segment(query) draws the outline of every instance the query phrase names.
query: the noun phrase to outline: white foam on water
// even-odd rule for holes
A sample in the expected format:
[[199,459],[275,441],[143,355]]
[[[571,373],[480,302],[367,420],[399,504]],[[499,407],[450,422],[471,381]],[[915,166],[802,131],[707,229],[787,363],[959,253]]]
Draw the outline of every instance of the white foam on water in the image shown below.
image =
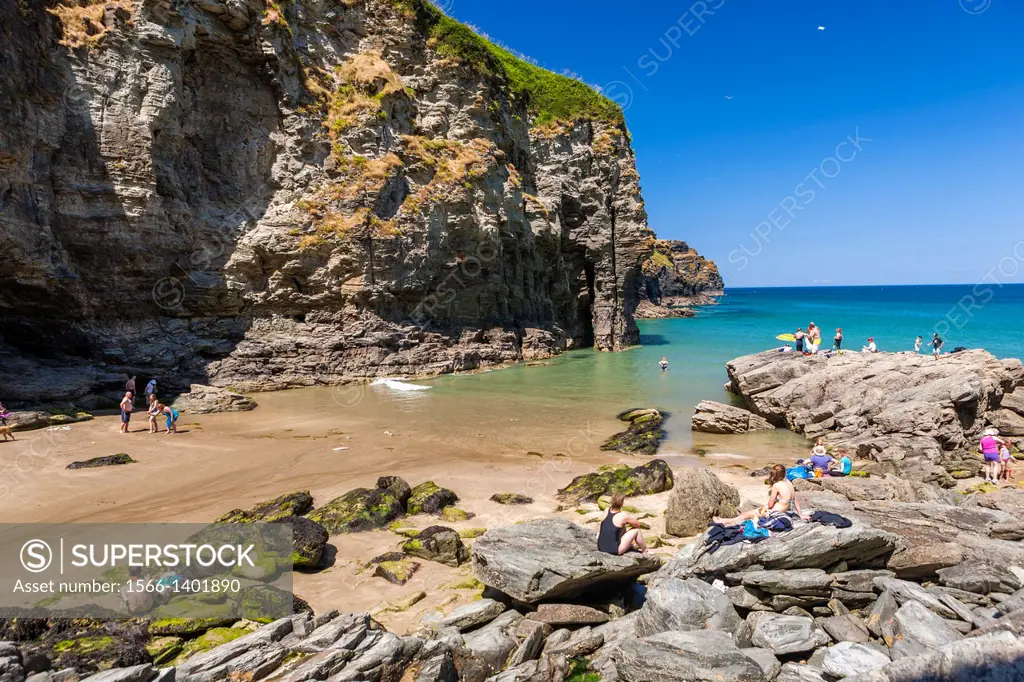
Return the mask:
[[413,384],[396,379],[375,379],[371,385],[378,386],[383,386],[395,391],[419,391],[428,390],[432,387]]

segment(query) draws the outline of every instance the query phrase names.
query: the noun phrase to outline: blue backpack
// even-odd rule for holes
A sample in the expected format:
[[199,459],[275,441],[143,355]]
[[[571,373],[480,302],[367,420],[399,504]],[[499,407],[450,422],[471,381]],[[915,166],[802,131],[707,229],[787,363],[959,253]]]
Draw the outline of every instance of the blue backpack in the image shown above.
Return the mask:
[[807,479],[813,476],[812,472],[802,465],[786,469],[786,478],[791,481],[798,479]]

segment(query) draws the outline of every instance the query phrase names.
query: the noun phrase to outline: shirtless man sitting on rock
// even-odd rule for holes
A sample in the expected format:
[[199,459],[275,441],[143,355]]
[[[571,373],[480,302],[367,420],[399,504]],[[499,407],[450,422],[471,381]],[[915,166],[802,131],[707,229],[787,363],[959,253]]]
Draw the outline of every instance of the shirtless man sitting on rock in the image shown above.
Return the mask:
[[772,467],[767,483],[771,486],[767,506],[756,509],[731,518],[715,518],[714,522],[727,526],[739,524],[747,520],[756,520],[775,514],[793,514],[793,509],[800,518],[806,520],[810,518],[802,512],[798,501],[793,483],[787,479],[785,466],[777,464]]

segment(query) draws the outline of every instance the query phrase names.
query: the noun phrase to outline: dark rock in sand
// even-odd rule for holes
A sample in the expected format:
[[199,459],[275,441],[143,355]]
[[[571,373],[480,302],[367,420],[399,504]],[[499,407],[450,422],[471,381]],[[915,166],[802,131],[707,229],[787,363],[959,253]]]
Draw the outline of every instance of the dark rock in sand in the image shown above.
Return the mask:
[[718,680],[728,680],[732,682],[767,682],[761,666],[738,648],[729,633],[714,631],[696,631],[688,632],[668,631],[640,639],[630,638],[623,641],[612,653],[619,677],[626,682],[652,682],[656,680],[670,682],[692,682]]
[[544,519],[490,530],[474,542],[472,554],[474,574],[485,584],[525,603],[534,603],[559,597],[577,595],[593,588],[603,588],[631,581],[639,576],[657,570],[661,564],[657,557],[632,553],[620,556],[602,553],[597,550],[595,532],[560,519]]
[[173,408],[183,413],[196,414],[243,411],[249,411],[257,408],[257,403],[252,399],[240,394],[221,388],[199,384],[192,384],[189,392],[181,395],[172,402]]
[[113,455],[97,457],[82,461],[75,461],[66,466],[66,469],[73,469],[95,468],[107,466],[123,465],[137,462],[125,453],[118,453]]
[[409,555],[455,567],[464,563],[469,559],[470,553],[463,543],[457,531],[443,526],[429,526],[416,536],[404,542],[401,549]]
[[504,505],[519,505],[532,504],[534,500],[530,497],[519,493],[496,493],[490,497],[491,501]]
[[674,482],[673,473],[667,463],[659,459],[655,459],[641,466],[631,468],[627,465],[606,465],[601,467],[598,472],[582,475],[575,478],[564,488],[558,491],[558,500],[572,504],[595,501],[605,495],[620,493],[628,497],[633,496],[656,494],[673,488]]
[[691,536],[704,532],[714,516],[734,516],[740,503],[739,493],[735,488],[722,482],[709,468],[686,470],[682,477],[675,482],[666,513],[666,533],[678,536]]
[[438,486],[431,480],[418,485],[412,489],[406,505],[408,514],[413,515],[424,513],[429,514],[438,514],[442,509],[454,505],[459,501],[459,497],[451,490]]
[[313,499],[309,491],[299,491],[286,494],[272,500],[262,502],[247,510],[235,509],[217,519],[216,523],[265,522],[272,522],[288,517],[305,516],[313,507]]
[[377,488],[373,490],[362,488],[352,490],[309,513],[308,517],[323,526],[332,534],[366,531],[385,527],[389,523],[405,514],[405,505],[411,495],[411,488],[402,478],[389,476],[378,478]]
[[716,434],[740,434],[754,431],[775,430],[775,426],[763,418],[745,409],[709,400],[704,400],[697,405],[692,420],[692,431]]
[[658,581],[648,589],[646,600],[636,619],[636,632],[638,636],[646,636],[665,631],[718,630],[734,633],[742,621],[728,597],[704,581],[694,578],[683,580],[669,578]]
[[309,569],[316,568],[320,562],[329,537],[328,531],[320,524],[307,518],[299,516],[289,516],[272,521],[272,522],[292,525],[293,543],[292,560],[294,568],[304,568]]
[[630,424],[626,431],[615,434],[601,446],[601,450],[613,450],[628,454],[655,455],[661,442],[667,436],[661,427],[665,417],[656,409],[634,409],[619,414],[617,418]]

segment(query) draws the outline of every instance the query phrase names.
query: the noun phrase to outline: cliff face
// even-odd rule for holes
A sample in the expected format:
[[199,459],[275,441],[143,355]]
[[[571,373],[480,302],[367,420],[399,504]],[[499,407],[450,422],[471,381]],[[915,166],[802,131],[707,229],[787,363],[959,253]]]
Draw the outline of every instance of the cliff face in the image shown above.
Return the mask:
[[6,104],[0,111],[0,229],[7,256],[0,263],[0,362],[35,377],[47,366],[65,368],[67,381],[3,376],[0,392],[7,400],[68,399],[115,385],[119,370],[256,390],[386,375],[420,375],[464,370],[586,346],[612,351],[639,341],[633,315],[643,283],[641,267],[650,237],[630,145],[618,107],[577,82],[541,70],[488,43],[420,0],[25,0],[0,6],[0,90]]
[[692,311],[680,306],[705,305],[714,302],[713,296],[722,294],[725,285],[715,263],[702,257],[685,242],[676,240],[660,240],[652,239],[647,257],[642,264],[643,284],[640,294],[641,303],[636,317],[648,318],[693,315]]

